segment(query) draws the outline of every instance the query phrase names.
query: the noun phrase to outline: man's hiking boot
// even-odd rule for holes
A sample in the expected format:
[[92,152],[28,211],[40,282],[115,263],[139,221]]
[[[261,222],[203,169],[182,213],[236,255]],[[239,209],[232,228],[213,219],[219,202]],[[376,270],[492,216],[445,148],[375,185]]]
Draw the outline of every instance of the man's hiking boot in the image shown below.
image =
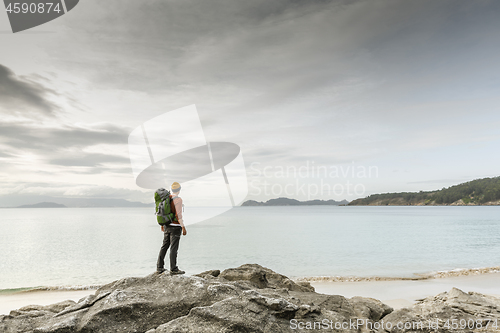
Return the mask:
[[156,273],[159,274],[161,274],[167,270],[163,269],[157,269]]
[[174,269],[176,270],[171,270],[170,273],[172,275],[186,274],[184,273],[186,272],[178,269]]

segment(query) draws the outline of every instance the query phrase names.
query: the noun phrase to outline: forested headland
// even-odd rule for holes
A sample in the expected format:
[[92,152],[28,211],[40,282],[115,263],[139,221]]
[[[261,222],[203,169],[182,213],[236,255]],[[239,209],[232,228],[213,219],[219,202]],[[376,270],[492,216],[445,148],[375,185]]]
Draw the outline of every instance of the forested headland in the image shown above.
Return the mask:
[[500,177],[479,179],[471,181],[439,190],[433,191],[373,194],[365,198],[357,199],[349,203],[349,205],[436,205],[500,205]]

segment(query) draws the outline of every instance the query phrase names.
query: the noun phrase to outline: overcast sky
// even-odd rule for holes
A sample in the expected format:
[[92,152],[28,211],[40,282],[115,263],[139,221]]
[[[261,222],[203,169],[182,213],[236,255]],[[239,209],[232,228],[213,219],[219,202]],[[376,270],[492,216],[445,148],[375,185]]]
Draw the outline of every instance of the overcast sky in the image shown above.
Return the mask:
[[[0,195],[39,194],[120,198],[148,201],[151,193],[137,186],[131,171],[127,145],[128,134],[150,118],[195,103],[208,141],[230,141],[240,146],[246,164],[249,188],[248,199],[265,200],[282,195],[299,199],[351,199],[379,192],[434,190],[477,178],[498,176],[500,168],[500,19],[500,1],[398,1],[202,0],[157,1],[81,0],[75,9],[55,21],[12,35],[6,12],[0,13]],[[315,166],[329,170],[328,174],[313,174]],[[294,168],[303,174],[291,174]],[[312,184],[323,188],[317,192]]]

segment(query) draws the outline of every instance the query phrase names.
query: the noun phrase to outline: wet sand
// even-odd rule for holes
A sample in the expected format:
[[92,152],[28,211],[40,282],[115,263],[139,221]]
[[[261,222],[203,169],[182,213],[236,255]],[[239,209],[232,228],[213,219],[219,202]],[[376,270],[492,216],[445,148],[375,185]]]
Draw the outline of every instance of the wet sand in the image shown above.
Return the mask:
[[35,291],[19,292],[11,294],[0,294],[0,315],[8,315],[11,310],[17,309],[29,305],[47,305],[52,304],[66,300],[72,300],[76,302],[80,299],[96,292],[93,290],[70,290],[56,291],[50,290],[52,291]]
[[435,295],[450,290],[454,287],[462,290],[466,292],[473,291],[489,295],[500,297],[500,273],[487,273],[489,274],[463,276],[420,280],[372,281],[350,282],[311,282],[318,293],[342,295],[348,298],[355,296],[369,297],[378,299],[396,309],[411,306],[416,300]]
[[[396,309],[410,306],[417,300],[451,290],[454,286],[466,292],[473,291],[489,295],[500,297],[500,273],[487,273],[489,274],[463,276],[420,280],[372,281],[350,282],[311,282],[318,293],[341,295],[347,298],[355,296],[371,297],[380,300]],[[40,291],[32,291],[9,294],[0,294],[0,315],[7,315],[12,310],[29,305],[47,305],[66,300],[72,300],[76,301],[95,292],[95,290]]]

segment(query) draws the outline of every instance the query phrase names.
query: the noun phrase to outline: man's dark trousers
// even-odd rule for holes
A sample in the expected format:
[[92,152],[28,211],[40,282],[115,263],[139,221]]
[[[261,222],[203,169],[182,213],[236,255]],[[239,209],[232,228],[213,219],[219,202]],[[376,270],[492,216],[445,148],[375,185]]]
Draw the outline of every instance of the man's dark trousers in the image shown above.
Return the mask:
[[160,271],[164,269],[164,260],[167,251],[170,246],[170,270],[174,270],[178,269],[177,264],[177,256],[180,239],[182,231],[182,227],[172,226],[164,226],[164,238],[162,246],[158,257],[157,266],[157,270]]

